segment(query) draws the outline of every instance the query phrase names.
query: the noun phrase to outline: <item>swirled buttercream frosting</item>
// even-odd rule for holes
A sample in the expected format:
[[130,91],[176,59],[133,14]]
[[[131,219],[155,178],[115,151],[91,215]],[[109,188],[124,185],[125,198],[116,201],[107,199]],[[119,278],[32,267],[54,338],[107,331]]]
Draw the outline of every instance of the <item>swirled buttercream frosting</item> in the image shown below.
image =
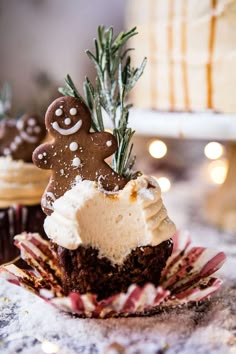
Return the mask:
[[15,204],[30,205],[40,204],[41,198],[48,181],[50,173],[48,171],[40,170],[35,166],[31,163],[27,163],[21,160],[16,161],[9,157],[0,157],[0,208],[8,207]]

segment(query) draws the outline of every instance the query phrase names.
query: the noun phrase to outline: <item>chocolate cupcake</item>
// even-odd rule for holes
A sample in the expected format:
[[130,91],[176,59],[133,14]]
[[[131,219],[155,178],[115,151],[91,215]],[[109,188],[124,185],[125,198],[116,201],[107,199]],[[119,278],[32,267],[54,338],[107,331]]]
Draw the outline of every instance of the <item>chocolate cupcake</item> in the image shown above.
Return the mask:
[[26,231],[33,232],[39,232],[44,236],[43,223],[45,217],[40,206],[40,202],[43,191],[48,182],[49,175],[47,172],[38,170],[32,162],[32,152],[36,147],[46,137],[46,130],[42,121],[39,117],[32,115],[24,115],[17,120],[8,118],[4,118],[0,123],[0,242],[0,264],[10,261],[18,255],[18,250],[13,244],[13,237],[20,232]]
[[54,212],[45,219],[45,230],[48,236],[52,241],[53,248],[57,252],[62,271],[62,278],[63,290],[65,294],[73,292],[98,294],[99,300],[121,292],[125,292],[131,284],[144,285],[148,282],[158,286],[162,271],[172,251],[172,242],[171,238],[175,232],[175,226],[168,217],[161,198],[161,191],[155,179],[145,176],[141,176],[128,182],[123,190],[111,194],[104,191],[99,190],[98,184],[90,181],[82,181],[67,192],[54,203]]

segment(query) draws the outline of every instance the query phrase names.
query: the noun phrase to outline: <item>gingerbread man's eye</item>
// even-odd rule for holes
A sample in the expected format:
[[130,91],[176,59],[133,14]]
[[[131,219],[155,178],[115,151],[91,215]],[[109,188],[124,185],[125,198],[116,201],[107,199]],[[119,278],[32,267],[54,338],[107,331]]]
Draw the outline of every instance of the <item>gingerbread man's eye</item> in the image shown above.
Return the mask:
[[62,109],[60,108],[58,108],[55,112],[56,117],[57,116],[61,116],[63,113]]
[[71,116],[72,115],[76,115],[77,113],[77,109],[75,108],[71,108],[70,111]]

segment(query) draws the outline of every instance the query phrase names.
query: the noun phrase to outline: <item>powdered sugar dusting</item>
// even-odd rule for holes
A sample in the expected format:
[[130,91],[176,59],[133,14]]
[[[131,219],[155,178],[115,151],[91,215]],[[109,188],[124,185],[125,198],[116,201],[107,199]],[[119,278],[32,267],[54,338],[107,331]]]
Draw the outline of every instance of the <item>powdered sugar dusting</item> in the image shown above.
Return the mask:
[[[233,312],[230,319],[229,314],[233,309],[233,303],[228,302],[222,303],[220,297],[227,299],[229,288],[232,284],[228,283],[218,296],[192,309],[182,308],[164,312],[152,317],[134,318],[125,318],[101,320],[91,319],[79,319],[66,314],[60,313],[55,309],[41,300],[21,289],[13,287],[0,278],[1,300],[1,323],[6,325],[0,329],[1,338],[4,338],[4,354],[14,353],[18,349],[24,347],[24,353],[28,354],[41,353],[41,344],[39,340],[47,340],[58,345],[61,353],[75,354],[80,353],[103,353],[112,343],[117,342],[122,346],[129,347],[128,353],[134,353],[134,349],[139,349],[141,353],[148,353],[153,354],[162,349],[169,347],[168,353],[194,354],[198,352],[199,346],[204,350],[200,353],[232,353],[228,350],[235,348],[233,333],[231,329],[236,320],[236,316]],[[230,295],[236,300],[236,289],[230,291]],[[10,334],[13,339],[8,342],[6,336]],[[18,336],[18,340],[14,339],[14,334]]]
[[[162,312],[155,316],[147,317],[108,319],[104,320],[94,319],[80,319],[60,312],[37,297],[18,287],[13,286],[0,278],[0,321],[1,351],[5,354],[20,352],[27,354],[38,354],[42,352],[40,340],[46,339],[58,345],[60,354],[97,353],[110,353],[107,348],[117,348],[113,344],[117,342],[120,348],[126,348],[125,354],[132,354],[136,353],[151,354],[161,353],[170,354],[206,354],[210,353],[221,354],[227,353],[232,354],[236,352],[235,324],[236,320],[235,304],[236,300],[236,271],[236,254],[235,237],[217,231],[203,223],[200,214],[200,201],[198,197],[201,193],[190,185],[182,185],[178,184],[169,195],[165,195],[165,201],[168,210],[177,224],[188,225],[195,244],[206,246],[213,246],[228,253],[228,260],[225,264],[220,276],[226,280],[221,290],[210,299],[190,308],[178,308]],[[179,198],[185,194],[185,198]]]

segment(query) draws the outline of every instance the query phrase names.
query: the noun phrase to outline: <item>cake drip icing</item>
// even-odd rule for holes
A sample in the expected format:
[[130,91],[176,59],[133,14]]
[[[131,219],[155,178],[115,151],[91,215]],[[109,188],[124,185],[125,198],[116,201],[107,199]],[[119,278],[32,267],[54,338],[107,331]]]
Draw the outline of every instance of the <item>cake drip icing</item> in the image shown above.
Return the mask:
[[0,157],[0,208],[5,208],[16,204],[31,205],[40,204],[41,197],[48,181],[49,175],[49,171],[42,171],[38,169],[31,163],[26,163],[20,160],[15,161],[10,157]]
[[129,181],[122,191],[114,193],[110,193],[100,190],[97,183],[85,180],[78,184],[68,191],[54,203],[54,212],[45,219],[44,227],[46,233],[51,240],[57,244],[68,249],[73,250],[77,249],[79,245],[98,248],[100,257],[106,257],[115,264],[121,264],[129,253],[135,248],[148,245],[155,246],[172,237],[175,232],[175,226],[168,216],[162,201],[160,187],[153,177],[142,176],[134,180]]
[[236,102],[232,93],[235,87],[236,75],[236,54],[235,50],[236,32],[235,28],[236,12],[236,0],[222,0],[200,1],[192,0],[174,1],[148,0],[143,4],[143,0],[129,0],[127,11],[127,27],[137,26],[139,35],[130,38],[131,46],[137,49],[132,52],[132,59],[135,65],[139,63],[145,53],[148,58],[148,64],[140,84],[134,90],[131,99],[135,107],[168,111],[199,111],[212,110],[217,112],[230,113],[236,113]]

